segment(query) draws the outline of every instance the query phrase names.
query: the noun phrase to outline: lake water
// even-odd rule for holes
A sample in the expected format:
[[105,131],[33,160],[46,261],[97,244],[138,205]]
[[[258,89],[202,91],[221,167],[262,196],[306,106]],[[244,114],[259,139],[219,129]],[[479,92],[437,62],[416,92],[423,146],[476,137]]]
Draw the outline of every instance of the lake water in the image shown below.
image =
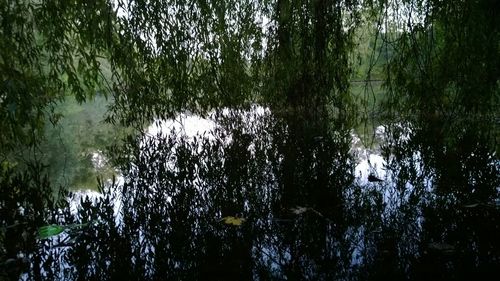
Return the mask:
[[[119,177],[101,183],[101,192],[83,191],[68,194],[69,201],[50,210],[37,210],[34,203],[27,203],[17,219],[33,225],[30,231],[22,231],[16,225],[2,231],[6,241],[16,241],[6,250],[14,269],[6,273],[26,279],[109,280],[326,280],[483,279],[500,271],[500,239],[499,160],[489,132],[478,131],[474,124],[460,123],[430,124],[413,120],[378,125],[367,135],[326,118],[307,118],[295,113],[276,115],[268,108],[255,106],[245,110],[219,110],[204,118],[183,113],[173,120],[157,120],[139,136],[123,146],[116,161]],[[64,232],[45,239],[36,236],[36,227],[51,224],[67,227]],[[21,244],[17,235],[27,236]],[[38,212],[32,217],[27,210]]]

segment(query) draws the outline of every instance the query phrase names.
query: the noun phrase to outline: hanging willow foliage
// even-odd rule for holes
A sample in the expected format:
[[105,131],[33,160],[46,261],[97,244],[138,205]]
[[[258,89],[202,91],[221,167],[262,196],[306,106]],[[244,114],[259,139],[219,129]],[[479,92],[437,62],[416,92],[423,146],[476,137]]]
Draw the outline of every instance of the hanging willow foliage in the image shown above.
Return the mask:
[[21,136],[20,132],[31,121],[35,127],[40,127],[47,106],[69,94],[83,102],[97,91],[112,94],[114,98],[113,114],[109,120],[128,124],[139,124],[154,117],[166,117],[181,109],[202,110],[219,106],[236,105],[251,101],[282,103],[287,102],[298,104],[307,100],[331,97],[338,109],[343,109],[347,98],[349,70],[347,56],[351,47],[350,39],[357,17],[357,1],[291,0],[269,1],[240,0],[224,1],[105,1],[27,1],[0,3],[2,18],[1,41],[2,109],[1,113],[4,120],[5,141],[15,134]]
[[431,1],[413,0],[397,4],[397,1],[381,1],[381,8],[387,16],[381,29],[385,29],[382,36],[388,49],[394,54],[386,68],[386,84],[390,94],[387,105],[389,109],[399,114],[406,112],[433,118],[447,116],[453,118],[465,115],[487,115],[493,113],[498,106],[500,90],[499,84],[500,70],[500,20],[497,15],[500,10],[496,2],[491,0],[469,1]]
[[16,142],[33,143],[36,138],[32,131],[41,131],[47,112],[56,122],[58,116],[51,113],[51,105],[71,94],[81,103],[98,91],[112,96],[114,101],[108,121],[131,125],[139,125],[157,118],[166,118],[180,110],[203,111],[218,106],[234,106],[256,101],[273,105],[293,105],[307,108],[311,105],[327,104],[339,115],[354,111],[349,89],[351,73],[349,54],[354,47],[353,34],[362,19],[375,19],[384,46],[377,48],[391,53],[386,69],[386,86],[389,91],[388,109],[403,112],[461,111],[491,109],[498,105],[499,49],[499,18],[495,16],[498,10],[493,0],[469,1],[400,1],[254,0],[204,0],[152,1],[124,0],[110,1],[20,0],[0,2],[1,25],[0,32],[0,106],[1,130],[0,143],[3,147]]
[[315,100],[317,105],[330,99],[339,110],[346,110],[348,103],[348,92],[350,69],[348,65],[348,54],[352,47],[351,36],[357,21],[357,1],[326,1],[322,0],[294,1],[287,0],[273,1],[158,1],[148,4],[138,1],[119,1],[119,14],[120,37],[130,44],[127,52],[112,57],[112,63],[116,65],[124,79],[116,90],[116,112],[127,125],[142,118],[163,117],[181,109],[202,110],[218,106],[239,105],[243,103],[257,101],[261,102],[302,104],[307,101]]
[[55,123],[58,117],[52,110],[55,103],[64,99],[66,95],[71,94],[80,102],[92,97],[101,87],[105,77],[102,65],[108,56],[113,36],[112,26],[115,19],[111,3],[107,1],[18,1],[0,1],[0,132],[0,146],[5,149],[19,143],[27,145],[36,143],[43,128],[46,115]]

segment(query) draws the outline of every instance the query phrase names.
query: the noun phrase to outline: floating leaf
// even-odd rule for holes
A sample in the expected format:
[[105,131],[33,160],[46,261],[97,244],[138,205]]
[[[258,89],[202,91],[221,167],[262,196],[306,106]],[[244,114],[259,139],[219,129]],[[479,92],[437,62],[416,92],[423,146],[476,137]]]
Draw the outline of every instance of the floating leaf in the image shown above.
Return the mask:
[[224,223],[236,226],[238,226],[242,225],[243,222],[245,222],[245,220],[244,218],[240,218],[231,216],[228,216],[221,219],[225,222]]
[[454,251],[455,249],[455,247],[451,245],[444,243],[433,242],[428,244],[428,248],[431,250],[439,251],[445,253],[450,253]]
[[480,203],[474,203],[476,204],[470,204],[462,206],[465,208],[474,208],[480,205],[478,204]]
[[64,226],[54,225],[47,225],[49,226],[44,226],[39,228],[38,232],[39,236],[40,239],[44,239],[49,238],[53,236],[55,236],[61,233],[66,229]]
[[310,209],[306,207],[302,207],[298,206],[294,208],[291,208],[290,211],[296,215],[299,215],[304,213]]

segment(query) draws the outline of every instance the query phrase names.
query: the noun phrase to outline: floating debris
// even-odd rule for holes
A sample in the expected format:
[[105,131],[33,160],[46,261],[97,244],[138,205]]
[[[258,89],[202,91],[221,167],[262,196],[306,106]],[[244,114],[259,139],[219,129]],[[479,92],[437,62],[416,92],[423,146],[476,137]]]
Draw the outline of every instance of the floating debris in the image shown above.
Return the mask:
[[302,214],[308,211],[310,209],[306,207],[296,206],[298,207],[292,208],[290,210],[293,214],[298,215]]
[[228,216],[221,219],[225,224],[227,224],[237,226],[241,226],[245,221],[245,219],[244,218],[240,218],[232,216]]
[[455,251],[455,247],[449,244],[437,242],[432,242],[428,244],[429,251],[430,250],[431,250],[449,254],[454,252]]

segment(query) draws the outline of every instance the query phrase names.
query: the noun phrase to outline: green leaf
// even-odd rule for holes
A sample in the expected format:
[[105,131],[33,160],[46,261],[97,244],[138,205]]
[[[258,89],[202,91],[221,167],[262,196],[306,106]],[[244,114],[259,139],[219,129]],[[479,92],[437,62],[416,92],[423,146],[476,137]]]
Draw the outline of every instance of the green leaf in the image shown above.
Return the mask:
[[38,233],[39,238],[42,239],[46,239],[59,234],[63,232],[66,228],[67,227],[56,225],[47,225],[49,226],[44,226],[39,228]]

